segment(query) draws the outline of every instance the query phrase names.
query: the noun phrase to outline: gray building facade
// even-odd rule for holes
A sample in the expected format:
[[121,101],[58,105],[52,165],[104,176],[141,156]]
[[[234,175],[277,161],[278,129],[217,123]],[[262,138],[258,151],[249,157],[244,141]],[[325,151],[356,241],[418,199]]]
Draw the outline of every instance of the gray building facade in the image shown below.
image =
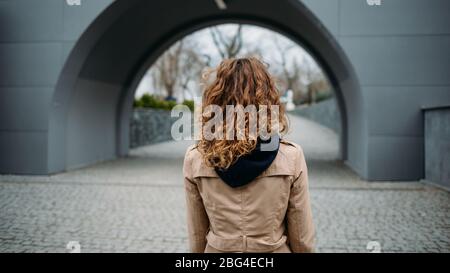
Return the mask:
[[450,0],[382,0],[380,5],[370,5],[364,0],[225,0],[227,9],[220,9],[214,0],[185,1],[181,0],[79,0],[79,6],[76,0],[0,0],[0,174],[46,174],[59,172],[126,155],[129,148],[129,123],[134,91],[143,73],[166,48],[178,39],[196,30],[219,23],[234,22],[255,24],[276,30],[299,42],[312,53],[328,74],[334,86],[342,119],[341,148],[345,162],[362,177],[369,180],[416,180],[424,178],[424,125],[422,108],[450,105],[450,20],[448,16]]

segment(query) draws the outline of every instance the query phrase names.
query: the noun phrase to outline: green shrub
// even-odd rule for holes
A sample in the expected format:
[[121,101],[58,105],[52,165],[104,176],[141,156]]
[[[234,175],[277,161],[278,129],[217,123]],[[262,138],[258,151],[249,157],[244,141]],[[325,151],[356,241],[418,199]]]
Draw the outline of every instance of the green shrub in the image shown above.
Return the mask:
[[157,101],[154,97],[154,96],[148,94],[144,94],[140,99],[141,104],[140,102],[141,107],[146,108],[157,108]]
[[[143,94],[139,99],[135,99],[133,105],[134,108],[150,108],[157,109],[170,110],[177,105],[176,101],[168,101],[157,98],[155,96],[148,94]],[[194,102],[191,100],[184,100],[182,104],[187,106],[192,112],[194,108]]]
[[140,99],[134,99],[133,103],[133,107],[135,108],[139,108],[142,107],[142,104]]
[[182,104],[187,106],[191,111],[194,111],[194,101],[192,100],[184,100]]

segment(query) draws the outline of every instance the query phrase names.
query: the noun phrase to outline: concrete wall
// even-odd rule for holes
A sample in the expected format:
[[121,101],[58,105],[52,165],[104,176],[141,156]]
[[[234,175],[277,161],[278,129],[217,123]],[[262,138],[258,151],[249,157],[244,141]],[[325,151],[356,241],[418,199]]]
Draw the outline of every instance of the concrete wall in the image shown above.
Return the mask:
[[68,6],[64,0],[0,0],[0,151],[0,173],[48,173],[49,114],[55,87],[64,64],[75,43],[86,28],[113,0],[85,0],[81,6]]
[[[120,68],[136,67],[139,56],[126,55],[118,65],[113,57],[125,54],[121,51],[130,41],[122,38],[135,34],[133,43],[137,45],[156,32],[141,30],[153,27],[170,30],[171,17],[151,23],[151,18],[143,22],[149,11],[157,11],[164,1],[153,1],[155,8],[141,11],[140,17],[124,18],[116,11],[109,12],[110,21],[118,24],[132,21],[141,28],[117,28],[123,35],[107,48],[97,47],[96,41],[113,38],[113,33],[106,32],[107,25],[98,24],[95,33],[90,32],[72,53],[71,67],[83,67],[78,78],[69,85],[60,77],[71,77],[70,73],[61,73],[68,56],[83,32],[113,0],[81,0],[82,6],[68,6],[64,0],[0,0],[0,114],[0,173],[45,173],[63,170],[68,166],[77,167],[117,156],[117,144],[121,129],[117,126],[118,112],[117,105],[124,95],[119,91],[129,84],[125,78],[130,76]],[[406,0],[382,1],[382,6],[368,6],[364,0],[302,0],[306,5],[322,22],[342,48],[356,71],[357,76],[339,76],[343,90],[355,80],[361,84],[361,92],[346,98],[346,106],[353,114],[345,118],[363,122],[348,130],[350,164],[362,177],[372,180],[416,180],[424,177],[423,128],[422,107],[450,103],[450,53],[450,20],[448,15],[450,0]],[[215,1],[202,1],[202,6],[194,6],[178,0],[176,6],[207,14],[213,7]],[[76,90],[65,95],[55,94],[56,83],[63,82],[59,89]],[[99,49],[92,63],[83,63],[92,49]],[[260,1],[256,12],[263,17],[267,1]],[[322,36],[307,32],[309,44],[319,40]],[[123,6],[139,2],[138,0],[117,1]],[[245,5],[249,0],[230,2],[230,6]],[[332,65],[334,61],[324,51],[322,57]],[[55,123],[60,131],[54,133],[49,125]],[[66,101],[77,102],[66,108]],[[296,17],[292,24],[303,18]],[[213,11],[218,17],[221,11]]]
[[171,118],[171,111],[166,110],[152,109],[134,109],[130,123],[130,148],[133,148],[165,141],[172,140],[171,127],[174,122],[177,118]]
[[[153,1],[137,0],[120,0],[111,5],[88,29],[78,41],[65,64],[54,93],[50,114],[48,159],[49,163],[49,172],[57,172],[128,154],[129,144],[129,118],[131,114],[131,105],[137,83],[152,63],[170,44],[193,31],[219,23],[250,23],[274,29],[301,41],[318,56],[331,76],[337,90],[339,104],[345,109],[346,117],[345,143],[353,143],[342,150],[348,165],[364,176],[366,162],[364,154],[365,129],[362,98],[357,79],[352,66],[335,40],[321,25],[319,19],[315,18],[301,3],[292,1],[248,0],[230,3],[225,11],[218,9],[214,1],[206,0],[198,0],[195,6],[182,0]],[[172,14],[168,18],[165,14]]]
[[424,110],[425,128],[425,179],[434,183],[436,183],[450,190],[450,107],[434,108]]
[[306,0],[304,1],[334,34],[349,57],[354,66],[360,82],[367,111],[366,119],[368,128],[366,151],[367,161],[367,178],[374,180],[386,180],[390,179],[409,180],[424,178],[423,131],[422,106],[431,106],[450,101],[450,54],[446,53],[450,45],[450,18],[448,14],[450,7],[450,0],[406,0],[382,1],[382,6],[368,6],[364,0],[349,0],[329,1]]
[[289,114],[298,115],[307,118],[316,122],[333,130],[339,135],[341,134],[341,119],[340,114],[335,96],[315,104],[311,105],[298,106],[295,110],[289,112]]

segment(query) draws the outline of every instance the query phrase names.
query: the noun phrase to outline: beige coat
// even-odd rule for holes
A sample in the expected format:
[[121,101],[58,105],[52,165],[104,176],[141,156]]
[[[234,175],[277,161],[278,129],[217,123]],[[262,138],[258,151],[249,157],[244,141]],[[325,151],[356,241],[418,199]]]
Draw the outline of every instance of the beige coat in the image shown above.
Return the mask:
[[206,166],[203,162],[201,155],[195,146],[191,146],[186,152],[184,164],[184,180],[187,203],[187,217],[190,248],[192,252],[314,252],[314,231],[308,186],[308,172],[302,149],[299,145],[282,140],[280,144],[279,152],[270,167],[253,181],[245,186],[233,188],[224,183],[212,168]]

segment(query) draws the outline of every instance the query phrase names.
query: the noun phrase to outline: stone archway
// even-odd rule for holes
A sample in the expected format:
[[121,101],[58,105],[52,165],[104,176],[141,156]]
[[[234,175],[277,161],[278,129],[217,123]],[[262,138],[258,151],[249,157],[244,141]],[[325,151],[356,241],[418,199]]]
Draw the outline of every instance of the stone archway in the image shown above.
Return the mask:
[[78,41],[65,64],[57,85],[50,110],[48,164],[50,172],[57,172],[82,166],[128,154],[128,142],[129,118],[136,81],[159,55],[175,41],[192,32],[216,24],[232,22],[254,24],[277,31],[302,44],[317,60],[329,76],[336,91],[342,120],[341,150],[343,157],[351,168],[362,174],[366,165],[364,161],[365,133],[365,111],[358,81],[352,66],[338,44],[317,18],[299,1],[244,0],[227,2],[227,9],[219,9],[214,0],[199,0],[194,3],[180,0],[149,1],[141,0],[117,0],[96,19]]

